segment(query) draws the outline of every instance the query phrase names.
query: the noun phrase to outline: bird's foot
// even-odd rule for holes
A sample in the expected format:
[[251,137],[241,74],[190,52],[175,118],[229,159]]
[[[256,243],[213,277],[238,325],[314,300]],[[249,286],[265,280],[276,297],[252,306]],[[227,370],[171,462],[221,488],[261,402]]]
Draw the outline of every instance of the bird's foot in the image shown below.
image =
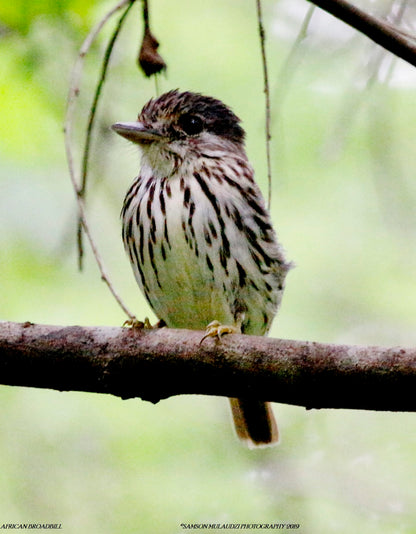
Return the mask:
[[166,324],[164,320],[162,319],[157,322],[154,326],[152,326],[148,317],[145,317],[144,321],[141,321],[134,317],[127,320],[123,323],[123,327],[127,327],[139,329],[155,329],[164,327]]
[[224,334],[233,334],[240,333],[240,329],[238,327],[230,325],[223,325],[219,321],[215,320],[207,325],[206,332],[202,339],[201,338],[200,345],[207,337],[216,337],[219,341]]

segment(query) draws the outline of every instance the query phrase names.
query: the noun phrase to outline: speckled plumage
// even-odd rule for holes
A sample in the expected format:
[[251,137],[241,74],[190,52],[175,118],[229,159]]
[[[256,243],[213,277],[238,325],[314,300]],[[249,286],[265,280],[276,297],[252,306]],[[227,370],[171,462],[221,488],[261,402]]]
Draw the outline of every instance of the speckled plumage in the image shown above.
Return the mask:
[[[140,172],[127,193],[122,210],[123,240],[139,285],[156,315],[170,327],[180,328],[203,329],[213,320],[240,327],[242,333],[260,335],[267,334],[281,301],[286,273],[290,267],[278,242],[261,194],[244,150],[244,133],[237,116],[219,100],[188,92],[171,91],[145,105],[136,123],[121,123],[113,126],[117,132],[140,145],[142,155]],[[234,417],[247,427],[245,434],[236,425],[239,437],[258,445],[273,441],[277,437],[256,437],[255,423],[246,424],[241,410],[244,403],[234,400],[232,404]],[[265,404],[250,401],[249,405],[257,407],[259,425],[264,424]],[[273,416],[267,406],[267,417]],[[255,413],[248,416],[257,419]]]

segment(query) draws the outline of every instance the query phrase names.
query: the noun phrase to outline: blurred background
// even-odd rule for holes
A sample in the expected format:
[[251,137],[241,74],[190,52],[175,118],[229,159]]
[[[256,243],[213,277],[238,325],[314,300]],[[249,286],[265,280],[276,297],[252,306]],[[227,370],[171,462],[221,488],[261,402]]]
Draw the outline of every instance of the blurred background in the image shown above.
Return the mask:
[[[227,402],[223,398],[191,396],[172,398],[154,406],[139,399],[124,401],[108,395],[0,387],[0,522],[59,522],[67,533],[180,533],[182,523],[223,522],[298,523],[300,533],[415,533],[416,425],[415,415],[341,410],[307,411],[300,407],[275,405],[282,438],[279,448],[250,452],[239,445],[231,428]],[[283,305],[270,335],[321,342],[410,346],[416,344],[416,230],[415,69],[387,53],[350,28],[302,0],[263,0],[272,106],[273,221],[288,255],[298,266],[289,275]],[[0,319],[67,325],[121,325],[125,319],[100,277],[87,245],[84,272],[78,272],[76,250],[76,209],[65,160],[63,125],[70,73],[84,37],[112,4],[108,2],[69,0],[20,0],[0,5]],[[241,117],[247,132],[247,149],[263,192],[267,194],[265,151],[263,78],[254,0],[151,0],[151,25],[169,70],[158,81],[159,93],[175,88],[197,91],[222,99]],[[87,199],[90,225],[114,284],[138,317],[153,317],[135,283],[121,243],[119,214],[124,195],[139,168],[139,152],[108,129],[114,121],[134,120],[142,105],[155,94],[155,82],[144,78],[134,65],[142,35],[141,2],[131,11],[113,55],[94,134]],[[98,76],[102,55],[116,21],[112,20],[87,57],[73,136],[78,166],[87,115]],[[395,21],[405,7],[401,25],[407,31],[415,31],[416,9],[411,1],[356,1],[368,11]]]

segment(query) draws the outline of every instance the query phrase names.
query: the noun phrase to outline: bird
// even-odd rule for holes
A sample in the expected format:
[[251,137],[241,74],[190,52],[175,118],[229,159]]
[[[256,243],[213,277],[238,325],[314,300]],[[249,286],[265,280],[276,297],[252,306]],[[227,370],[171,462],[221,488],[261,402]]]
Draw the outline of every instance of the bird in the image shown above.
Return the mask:
[[[174,89],[148,101],[134,122],[119,122],[112,125],[114,131],[139,147],[141,154],[140,172],[128,190],[121,211],[123,242],[137,282],[154,313],[167,327],[206,330],[204,338],[236,333],[252,335],[266,335],[279,308],[284,290],[286,274],[292,266],[278,240],[262,195],[245,151],[245,133],[240,120],[228,106],[218,99],[195,92]],[[237,437],[249,448],[272,446],[279,441],[279,433],[270,403],[254,399],[249,396],[229,399]]]

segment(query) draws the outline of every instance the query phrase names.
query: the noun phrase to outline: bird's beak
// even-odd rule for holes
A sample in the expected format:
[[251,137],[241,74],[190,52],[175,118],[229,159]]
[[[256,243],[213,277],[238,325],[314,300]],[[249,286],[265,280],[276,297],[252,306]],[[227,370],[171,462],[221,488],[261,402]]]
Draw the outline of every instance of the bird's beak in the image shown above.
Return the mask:
[[148,126],[140,122],[121,122],[119,123],[114,123],[111,127],[115,132],[132,142],[139,144],[146,144],[153,141],[162,139],[163,138],[162,134]]

